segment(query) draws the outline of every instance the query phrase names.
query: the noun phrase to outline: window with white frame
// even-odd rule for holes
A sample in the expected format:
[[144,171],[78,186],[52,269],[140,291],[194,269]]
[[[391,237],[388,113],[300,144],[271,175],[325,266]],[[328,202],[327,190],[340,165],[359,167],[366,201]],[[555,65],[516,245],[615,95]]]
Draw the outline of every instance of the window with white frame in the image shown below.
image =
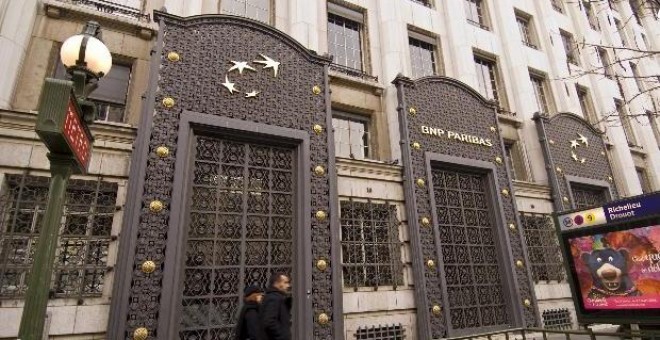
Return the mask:
[[643,77],[640,73],[638,67],[635,63],[630,62],[630,65],[631,71],[637,86],[639,92],[644,92],[646,88]]
[[436,54],[435,50],[436,48],[432,38],[413,32],[409,32],[409,43],[412,77],[417,78],[434,75],[436,74]]
[[225,14],[240,16],[260,21],[266,23],[270,23],[271,19],[271,0],[220,0],[220,13]]
[[601,47],[596,47],[597,55],[601,65],[603,72],[603,73],[607,78],[612,79],[614,76],[614,72],[612,66],[612,64],[610,60],[609,55],[606,49]]
[[597,17],[592,4],[591,0],[582,0],[582,5],[585,11],[585,14],[587,18],[590,27],[594,30],[600,31],[600,28]]
[[516,11],[516,20],[521,38],[522,43],[529,47],[536,49],[538,48],[535,37],[532,25],[532,20],[531,16],[520,11]]
[[334,57],[333,64],[355,70],[364,71],[362,36],[363,32],[364,14],[332,3],[328,3],[328,47],[329,53]]
[[530,80],[532,84],[534,92],[535,98],[539,112],[545,113],[549,113],[550,111],[549,89],[548,88],[547,82],[544,76],[534,73],[530,73]]
[[636,136],[633,128],[631,120],[629,116],[626,108],[623,102],[619,99],[615,99],[615,108],[623,129],[629,146],[636,146],[637,144]]
[[598,121],[594,110],[589,91],[587,88],[576,84],[576,89],[579,102],[583,117],[590,123],[594,124]]
[[481,28],[488,30],[489,28],[487,20],[486,11],[485,0],[465,0],[465,11],[467,19],[469,23]]
[[497,103],[499,107],[505,107],[505,102],[503,92],[503,87],[500,82],[496,61],[492,59],[486,58],[481,56],[475,55],[474,60],[476,70],[478,89],[481,94],[488,99],[493,100]]
[[651,126],[658,145],[659,148],[660,146],[660,118],[658,118],[658,114],[650,110],[646,110],[645,113],[649,121]]
[[366,116],[337,111],[333,111],[333,124],[335,144],[335,152],[337,157],[351,158],[356,159],[363,159],[371,157],[369,124],[371,120]]
[[652,192],[652,189],[650,181],[645,168],[640,167],[636,167],[636,172],[642,191],[643,194]]
[[505,140],[504,143],[506,158],[507,161],[512,173],[512,179],[522,181],[528,181],[528,177],[525,165],[522,149],[519,141],[511,140]]
[[629,46],[629,44],[625,29],[625,28],[620,20],[616,18],[614,18],[615,28],[616,28],[616,32],[615,32],[619,37],[623,46]]
[[566,57],[568,62],[574,65],[578,65],[578,61],[577,46],[573,38],[573,35],[565,31],[561,30],[560,29],[560,33]]

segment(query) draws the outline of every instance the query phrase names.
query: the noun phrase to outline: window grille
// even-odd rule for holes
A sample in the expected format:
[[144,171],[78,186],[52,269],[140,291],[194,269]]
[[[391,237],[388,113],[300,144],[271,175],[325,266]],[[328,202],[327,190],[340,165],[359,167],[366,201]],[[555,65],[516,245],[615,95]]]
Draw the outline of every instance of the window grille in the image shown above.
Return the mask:
[[369,200],[365,202],[359,202],[349,199],[340,202],[341,210],[341,225],[342,255],[344,287],[368,287],[391,286],[395,288],[403,283],[401,253],[401,243],[399,239],[399,224],[396,206],[388,202],[382,203],[375,203]]
[[270,23],[271,4],[271,0],[220,0],[220,12],[223,14],[227,14],[241,16],[260,21],[266,23]]
[[566,308],[559,309],[548,309],[543,311],[542,315],[544,326],[544,328],[548,329],[563,330],[571,329],[572,327],[571,312]]
[[332,13],[328,13],[328,46],[329,52],[334,58],[334,64],[356,70],[363,71],[362,50],[361,40],[362,28],[360,23]]
[[546,214],[524,213],[520,213],[520,220],[525,233],[526,246],[528,251],[529,261],[532,271],[532,277],[535,282],[544,281],[556,281],[560,282],[564,280],[566,276],[562,260],[562,256],[554,224],[550,215]]
[[362,327],[358,328],[355,334],[355,340],[405,340],[405,330],[401,324],[397,325],[380,326]]
[[[107,260],[117,193],[117,184],[102,181],[70,180],[68,187],[55,261],[51,292],[54,297],[83,297],[98,296],[102,294],[105,274],[107,270]],[[26,293],[27,282],[46,205],[49,187],[49,178],[26,175],[6,175],[0,196],[0,298],[20,298]]]
[[516,15],[516,20],[519,30],[523,44],[529,47],[536,49],[539,48],[534,44],[533,35],[531,29],[531,20],[529,17],[521,15]]
[[606,188],[602,187],[585,185],[581,184],[572,183],[571,188],[573,199],[575,209],[580,209],[603,205],[605,203],[609,200],[606,194]]

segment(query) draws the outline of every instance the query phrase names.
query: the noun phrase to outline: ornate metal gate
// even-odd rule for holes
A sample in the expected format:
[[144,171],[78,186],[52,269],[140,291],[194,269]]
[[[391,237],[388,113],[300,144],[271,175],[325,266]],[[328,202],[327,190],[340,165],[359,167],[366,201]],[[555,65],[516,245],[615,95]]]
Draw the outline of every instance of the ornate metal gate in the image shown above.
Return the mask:
[[197,137],[193,165],[192,192],[188,206],[188,226],[183,281],[182,315],[180,331],[180,339],[232,339],[243,287],[254,283],[263,287],[272,272],[290,273],[292,268],[292,238],[294,222],[294,150],[206,137]]
[[452,170],[432,169],[432,177],[440,241],[445,282],[449,304],[449,322],[452,328],[458,330],[504,325],[509,323],[500,273],[499,257],[497,252],[490,205],[487,196],[485,175],[469,174]]

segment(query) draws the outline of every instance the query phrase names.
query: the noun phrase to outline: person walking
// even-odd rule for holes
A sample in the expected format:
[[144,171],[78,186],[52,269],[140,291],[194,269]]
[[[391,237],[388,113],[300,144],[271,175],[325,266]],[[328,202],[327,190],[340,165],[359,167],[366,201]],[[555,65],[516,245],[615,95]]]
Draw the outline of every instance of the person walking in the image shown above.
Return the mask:
[[259,316],[263,330],[264,340],[291,340],[291,300],[289,291],[290,289],[290,278],[284,273],[279,272],[272,274],[260,309]]
[[235,340],[261,340],[264,338],[260,335],[261,329],[259,319],[259,307],[263,297],[263,290],[254,284],[244,289],[244,304],[240,312],[235,332],[236,336]]

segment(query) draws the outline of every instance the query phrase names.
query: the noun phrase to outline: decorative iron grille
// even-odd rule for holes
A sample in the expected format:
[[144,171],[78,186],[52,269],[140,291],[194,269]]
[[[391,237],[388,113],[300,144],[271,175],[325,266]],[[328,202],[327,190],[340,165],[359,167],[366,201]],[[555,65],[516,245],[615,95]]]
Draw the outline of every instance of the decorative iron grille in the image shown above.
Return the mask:
[[210,137],[197,137],[191,195],[189,203],[186,255],[184,267],[182,311],[180,339],[234,339],[233,333],[244,287],[253,284],[265,287],[269,276],[276,271],[290,275],[292,270],[295,199],[294,150],[249,143],[242,143]]
[[[51,291],[53,297],[81,298],[101,295],[107,266],[108,247],[111,241],[111,228],[116,205],[117,183],[99,181],[73,180],[69,182],[56,255]],[[26,293],[28,277],[47,201],[49,186],[49,178],[26,175],[6,175],[0,196],[0,298],[20,298]]]
[[563,266],[562,257],[554,224],[550,215],[546,214],[524,213],[520,213],[520,220],[525,232],[525,239],[533,278],[535,282],[544,281],[563,281],[566,275]]
[[397,217],[397,210],[395,205],[388,202],[382,203],[375,203],[370,200],[366,202],[357,202],[352,199],[341,201],[341,223],[343,278],[345,287],[368,287],[391,286],[395,288],[403,283],[401,252],[401,243],[399,237],[399,227],[400,223]]
[[93,8],[100,12],[114,15],[130,17],[135,18],[141,21],[147,22],[151,22],[151,18],[149,14],[142,13],[141,9],[136,8],[127,6],[110,1],[100,0],[59,0],[57,1]]
[[570,311],[566,308],[559,309],[548,309],[543,311],[542,315],[544,326],[544,328],[549,329],[563,330],[572,328],[572,320]]
[[432,176],[436,210],[449,306],[450,323],[454,329],[467,329],[508,324],[508,313],[505,303],[495,238],[487,193],[485,176],[450,170],[432,169]]
[[587,208],[604,204],[608,201],[605,188],[585,185],[571,184],[571,189],[573,197],[573,201],[576,209],[580,209]]
[[405,340],[405,330],[401,324],[396,325],[389,325],[385,326],[379,325],[378,327],[374,326],[368,327],[362,327],[358,328],[355,334],[355,340]]

